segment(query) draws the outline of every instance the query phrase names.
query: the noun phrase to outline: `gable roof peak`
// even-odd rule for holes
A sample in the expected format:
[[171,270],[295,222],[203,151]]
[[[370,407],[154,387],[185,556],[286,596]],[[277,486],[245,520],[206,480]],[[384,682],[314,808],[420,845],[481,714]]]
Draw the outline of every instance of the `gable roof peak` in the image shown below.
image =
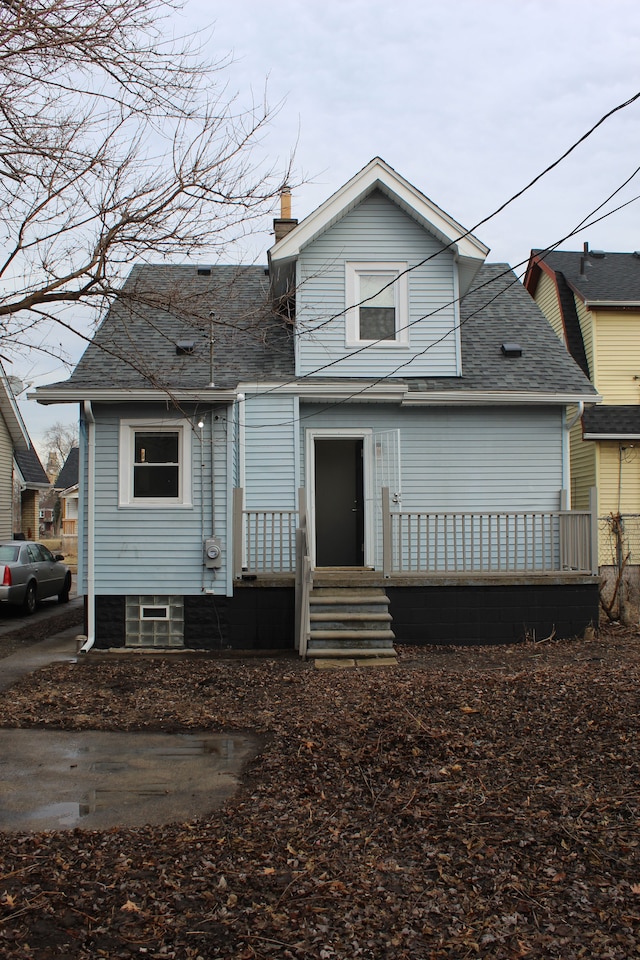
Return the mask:
[[427,230],[436,236],[444,246],[452,249],[459,263],[461,278],[461,294],[466,291],[490,249],[402,176],[380,157],[375,157],[317,208],[270,248],[269,259],[271,263],[295,260],[303,249],[337,222],[375,190],[379,190]]

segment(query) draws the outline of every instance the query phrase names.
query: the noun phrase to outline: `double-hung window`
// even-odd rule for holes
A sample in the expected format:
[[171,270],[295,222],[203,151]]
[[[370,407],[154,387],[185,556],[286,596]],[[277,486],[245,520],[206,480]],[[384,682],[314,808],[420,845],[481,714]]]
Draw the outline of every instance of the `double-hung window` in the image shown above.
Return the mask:
[[120,505],[160,506],[191,506],[191,434],[188,421],[148,421],[122,420],[120,428]]
[[354,346],[365,343],[379,343],[383,347],[392,344],[405,346],[409,344],[407,264],[402,262],[346,262],[347,331],[347,346]]

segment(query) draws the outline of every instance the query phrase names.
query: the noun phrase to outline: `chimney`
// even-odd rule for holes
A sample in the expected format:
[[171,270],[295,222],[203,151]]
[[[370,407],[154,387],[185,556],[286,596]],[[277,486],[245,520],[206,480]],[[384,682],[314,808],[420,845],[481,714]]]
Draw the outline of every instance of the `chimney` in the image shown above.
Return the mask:
[[273,223],[276,242],[278,242],[291,232],[298,225],[298,220],[291,217],[291,192],[287,185],[282,190],[280,196],[281,207],[280,214],[280,218],[274,219]]

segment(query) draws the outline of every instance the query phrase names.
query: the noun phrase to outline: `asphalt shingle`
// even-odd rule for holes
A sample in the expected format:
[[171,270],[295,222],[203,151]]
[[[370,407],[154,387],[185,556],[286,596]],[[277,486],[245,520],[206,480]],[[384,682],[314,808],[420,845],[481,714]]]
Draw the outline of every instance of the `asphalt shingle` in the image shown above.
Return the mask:
[[598,435],[615,439],[640,438],[640,405],[603,405],[598,407],[586,408],[583,417],[583,431],[585,435]]
[[[194,266],[143,265],[135,267],[124,285],[121,298],[111,308],[69,380],[67,386],[132,388],[136,387],[189,388],[207,387],[211,379],[210,333],[213,329],[213,380],[217,388],[232,389],[242,380],[287,382],[294,379],[293,330],[287,318],[276,315],[268,302],[269,280],[264,267],[214,266],[206,277]],[[479,271],[472,290],[461,302],[462,377],[410,378],[399,376],[414,391],[444,390],[499,391],[548,394],[574,392],[595,395],[595,390],[559,341],[539,309],[507,264],[488,264]],[[506,357],[501,348],[503,343],[516,341],[522,348],[522,357]],[[176,344],[193,342],[193,351],[177,355]],[[313,378],[319,384],[331,378]]]
[[[604,256],[594,255],[594,251],[588,252],[551,251],[543,255],[544,262],[556,272],[562,273],[567,282],[584,300],[591,301],[620,302],[640,302],[640,255],[636,253],[613,253],[605,252]],[[534,250],[533,255],[539,255],[544,251]]]

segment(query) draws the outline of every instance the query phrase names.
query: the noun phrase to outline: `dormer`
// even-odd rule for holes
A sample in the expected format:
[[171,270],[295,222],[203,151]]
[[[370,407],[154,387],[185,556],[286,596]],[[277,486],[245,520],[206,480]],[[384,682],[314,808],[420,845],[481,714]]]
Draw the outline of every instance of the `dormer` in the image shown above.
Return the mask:
[[289,219],[290,229],[269,251],[273,295],[278,301],[290,303],[295,295],[296,369],[297,376],[349,377],[394,376],[459,376],[461,372],[459,325],[459,299],[469,289],[489,249],[384,162],[376,158],[298,225]]

